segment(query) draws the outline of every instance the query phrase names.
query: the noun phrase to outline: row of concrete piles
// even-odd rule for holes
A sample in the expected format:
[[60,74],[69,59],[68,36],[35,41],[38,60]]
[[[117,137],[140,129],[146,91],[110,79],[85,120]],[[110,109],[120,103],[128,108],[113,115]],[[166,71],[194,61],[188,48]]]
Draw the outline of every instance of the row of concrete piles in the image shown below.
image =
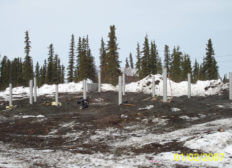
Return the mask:
[[[123,95],[125,95],[125,74],[123,71],[123,75],[118,77],[118,103],[119,105],[122,104]],[[163,102],[168,102],[167,91],[167,69],[165,68],[163,68],[163,74],[162,72],[163,82]],[[187,91],[186,95],[187,93],[188,98],[191,98],[191,75],[192,74],[188,73],[187,78],[188,83],[187,87],[188,87]],[[232,100],[232,72],[230,72],[229,75],[229,99]],[[155,88],[155,76],[152,76],[152,83],[151,92],[153,99],[156,95]]]
[[[123,72],[122,76],[119,76],[118,79],[118,103],[119,105],[122,104],[123,100],[123,96],[124,96],[126,92],[125,87],[125,72]],[[37,82],[35,77],[34,79],[34,83],[33,80],[31,80],[29,82],[30,95],[29,96],[29,103],[32,104],[34,103],[32,102],[37,102]],[[165,68],[163,68],[163,75],[162,73],[163,79],[163,102],[167,102],[168,101],[167,94],[167,69]],[[229,75],[229,99],[232,100],[232,72],[230,72]],[[83,99],[86,100],[87,98],[87,81],[85,80],[83,80]],[[191,74],[188,74],[187,79],[188,77],[188,93],[187,91],[188,98],[191,98]],[[59,106],[60,104],[58,100],[58,84],[56,84],[55,87],[55,102],[53,103],[55,106]],[[13,106],[12,95],[12,85],[10,82],[9,87],[9,107],[11,107]],[[155,89],[155,78],[153,75],[152,80],[152,97],[154,97],[156,96]],[[101,92],[101,74],[102,73],[98,72],[98,92]]]

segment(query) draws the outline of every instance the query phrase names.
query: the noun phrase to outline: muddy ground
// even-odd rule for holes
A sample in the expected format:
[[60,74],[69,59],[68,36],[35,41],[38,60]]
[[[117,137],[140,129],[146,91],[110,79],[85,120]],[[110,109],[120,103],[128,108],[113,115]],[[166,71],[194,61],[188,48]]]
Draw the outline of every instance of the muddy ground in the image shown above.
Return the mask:
[[[63,105],[60,107],[51,106],[50,103],[54,101],[54,97],[45,96],[39,97],[37,102],[30,106],[28,98],[14,101],[15,108],[10,110],[4,110],[8,102],[0,101],[0,141],[9,144],[13,149],[31,148],[41,150],[49,149],[56,150],[70,151],[74,153],[92,154],[100,152],[104,154],[112,153],[117,156],[124,155],[131,153],[137,154],[150,153],[156,154],[168,151],[180,151],[180,153],[188,153],[193,152],[201,153],[201,151],[192,151],[191,149],[184,147],[182,143],[178,142],[173,142],[163,145],[157,143],[147,144],[141,147],[125,147],[113,148],[108,144],[118,139],[127,139],[123,136],[113,135],[97,141],[91,141],[90,137],[96,134],[96,131],[112,128],[126,132],[131,131],[126,129],[129,126],[138,125],[145,126],[148,132],[157,134],[174,131],[175,130],[189,127],[195,124],[204,123],[218,119],[228,118],[232,118],[232,108],[218,108],[218,105],[230,103],[227,91],[224,91],[221,95],[217,95],[205,97],[193,97],[189,99],[185,96],[173,98],[169,103],[162,103],[162,96],[152,100],[150,95],[139,93],[128,93],[124,96],[122,105],[117,105],[118,97],[116,92],[88,93],[89,107],[86,109],[81,109],[77,101],[81,98],[82,94],[59,94],[59,100]],[[166,126],[158,125],[151,120],[155,118],[167,119]],[[80,136],[71,138],[65,135],[78,133],[81,132]],[[36,167],[50,167],[45,162]],[[140,109],[150,105],[154,106],[150,109]],[[186,120],[180,116],[187,116],[193,118]],[[171,109],[173,108],[181,109],[174,112]],[[129,136],[137,137],[136,133]],[[187,166],[176,165],[176,167],[185,167]],[[196,121],[194,118],[198,118]]]

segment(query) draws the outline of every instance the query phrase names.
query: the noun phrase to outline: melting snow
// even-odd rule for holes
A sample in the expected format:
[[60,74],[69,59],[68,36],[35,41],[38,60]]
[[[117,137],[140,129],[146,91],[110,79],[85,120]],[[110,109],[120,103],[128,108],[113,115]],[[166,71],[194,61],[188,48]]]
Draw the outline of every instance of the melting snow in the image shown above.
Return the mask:
[[[211,80],[207,81],[197,81],[197,83],[196,84],[192,84],[191,91],[192,96],[204,96],[218,94],[223,89],[228,88],[228,85],[224,84],[221,80]],[[143,92],[149,94],[151,94],[151,89],[152,85],[151,84],[153,75],[148,75],[148,76],[141,80],[137,82],[133,82],[128,84],[126,84],[125,88],[127,92]],[[168,80],[168,96],[171,96],[171,90],[173,96],[178,96],[187,95],[187,90],[188,86],[187,85],[187,81],[185,81],[178,83]],[[62,93],[73,93],[82,92],[83,89],[82,82],[83,81],[76,83],[73,82],[69,83],[59,84],[59,92]],[[24,97],[29,97],[29,88],[27,87],[16,87],[12,89],[13,93],[13,97],[14,99]],[[48,85],[46,84],[39,88],[37,92],[38,96],[44,95],[51,96],[55,93],[55,85]],[[158,95],[162,96],[163,92],[163,82],[162,75],[157,74],[159,75],[154,75],[157,83],[155,90],[157,95]],[[114,86],[110,84],[102,84],[101,87],[102,91],[117,91],[117,87]],[[9,93],[9,88],[8,88],[4,91],[0,92],[0,98],[7,99],[8,99]],[[91,80],[87,80],[88,84],[93,82]]]
[[139,108],[138,110],[149,110],[153,108],[155,106],[153,105],[149,105],[143,108]]

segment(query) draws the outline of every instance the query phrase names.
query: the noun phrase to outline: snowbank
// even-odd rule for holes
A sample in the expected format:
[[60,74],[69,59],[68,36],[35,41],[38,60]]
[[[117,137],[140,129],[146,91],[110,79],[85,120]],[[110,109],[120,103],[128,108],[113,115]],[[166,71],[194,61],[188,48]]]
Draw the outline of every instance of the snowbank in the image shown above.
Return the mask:
[[[163,94],[163,80],[162,75],[157,74],[159,75],[150,75],[141,80],[137,82],[133,82],[126,85],[126,91],[129,92],[142,92],[146,93],[151,94],[152,84],[152,76],[155,76],[156,85],[155,90],[156,94],[162,96]],[[207,81],[197,81],[197,83],[191,85],[191,92],[192,96],[203,96],[212,95],[220,93],[221,90],[227,88],[228,86],[224,84],[221,80],[211,80]],[[187,95],[188,91],[188,83],[189,82],[185,81],[178,83],[174,82],[168,79],[167,83],[168,91],[168,96],[180,96]]]
[[[228,88],[228,85],[222,84],[224,83],[220,80],[211,80],[207,81],[199,81],[195,84],[192,84],[191,89],[192,96],[204,96],[218,94],[223,89]],[[151,90],[152,84],[151,85],[153,75],[150,75],[137,82],[133,82],[125,85],[126,92],[143,92],[149,94],[151,94]],[[180,96],[187,95],[187,90],[188,86],[187,81],[185,81],[178,83],[168,80],[168,96]],[[73,93],[82,92],[83,88],[82,83],[82,81],[77,83],[71,82],[72,83],[59,84],[59,92],[62,93]],[[29,96],[29,88],[27,87],[17,87],[13,88],[13,95],[14,99],[21,97]],[[46,84],[44,85],[38,89],[38,96],[45,95],[53,95],[55,91],[55,85],[48,85]],[[155,90],[157,95],[162,96],[163,94],[163,82],[162,75],[154,75],[155,77],[156,85]],[[114,86],[110,84],[102,84],[102,91],[117,91],[118,87],[119,86]],[[7,99],[9,95],[9,88],[8,88],[4,91],[0,92],[0,98]],[[93,82],[91,80],[87,80],[88,84]]]

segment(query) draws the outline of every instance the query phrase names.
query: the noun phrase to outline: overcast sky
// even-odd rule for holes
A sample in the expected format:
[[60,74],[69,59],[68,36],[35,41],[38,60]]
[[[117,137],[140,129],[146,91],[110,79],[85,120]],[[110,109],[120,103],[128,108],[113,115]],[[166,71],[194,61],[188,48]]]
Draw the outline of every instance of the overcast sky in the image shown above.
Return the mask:
[[100,41],[102,37],[107,41],[107,35],[109,31],[109,26],[113,24],[116,26],[116,34],[118,39],[120,59],[124,67],[125,58],[132,52],[135,63],[136,43],[138,42],[143,43],[144,37],[147,34],[150,40],[154,40],[158,46],[159,54],[163,61],[163,49],[165,44],[169,45],[171,49],[175,46],[179,45],[182,51],[189,54],[192,60],[198,59],[200,62],[205,54],[205,47],[208,39],[211,38],[214,46],[216,60],[218,61],[221,75],[232,70],[232,0],[0,0],[0,55],[6,55],[11,58],[18,57],[24,57],[24,33],[27,29],[30,35],[32,48],[31,55],[35,63],[38,60],[41,64],[47,57],[49,44],[54,43],[55,51],[61,57],[61,61],[67,66],[70,40],[73,33],[75,37],[89,35],[91,49],[97,65],[99,65],[99,53]]

